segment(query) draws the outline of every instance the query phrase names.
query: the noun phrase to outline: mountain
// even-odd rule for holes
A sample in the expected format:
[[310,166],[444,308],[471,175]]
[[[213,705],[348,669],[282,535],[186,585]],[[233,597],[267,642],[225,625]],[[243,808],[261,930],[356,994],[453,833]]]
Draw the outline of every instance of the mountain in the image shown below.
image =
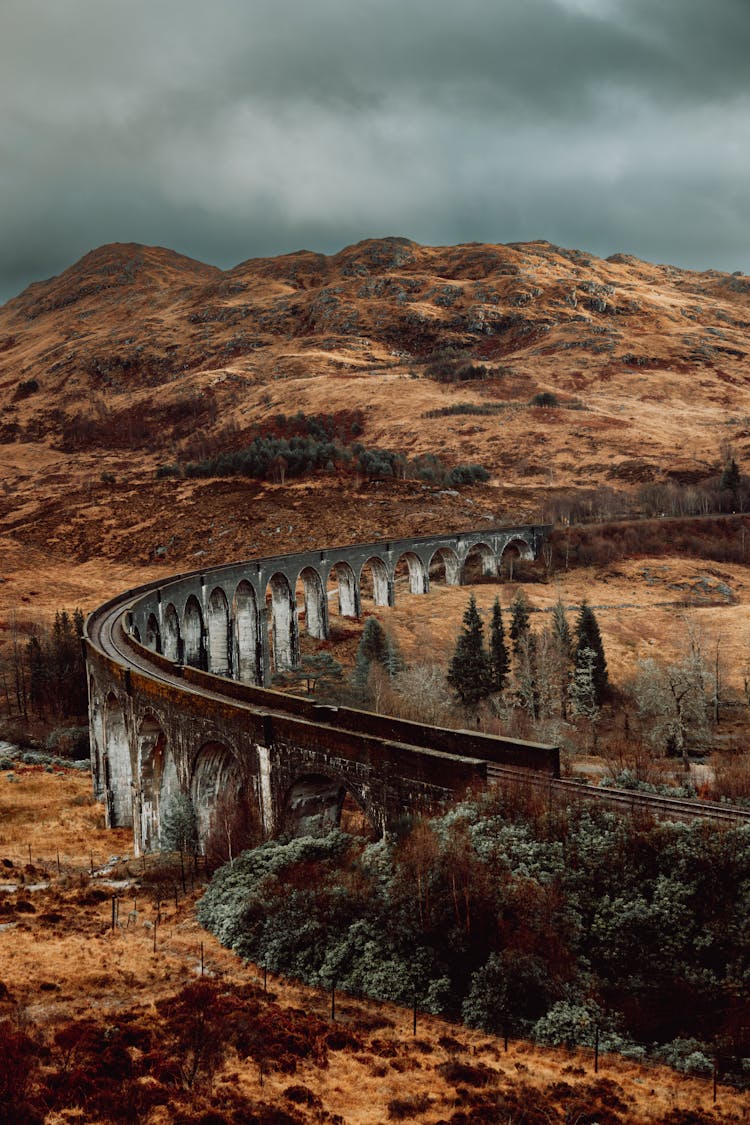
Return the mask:
[[[0,464],[6,483],[0,498],[0,534],[67,558],[184,564],[332,536],[337,540],[476,523],[479,518],[535,519],[549,496],[606,487],[630,493],[650,482],[677,480],[687,484],[718,473],[730,447],[742,466],[750,448],[750,278],[711,271],[697,273],[616,254],[606,260],[543,242],[426,248],[401,237],[362,241],[331,256],[307,252],[250,260],[224,272],[165,249],[129,244],[100,247],[58,276],[32,285],[0,308]],[[446,466],[477,462],[489,471],[490,483],[460,491],[413,481],[384,481],[374,489],[340,465],[278,488],[241,480],[156,480],[157,468],[243,448],[256,434],[280,434],[298,412],[330,418],[336,432],[409,457],[437,454]]]
[[[504,477],[550,477],[569,485],[600,479],[649,477],[675,462],[698,471],[715,463],[722,437],[745,449],[750,343],[750,277],[651,265],[619,253],[606,260],[544,243],[429,248],[396,237],[359,243],[329,257],[304,251],[271,259],[253,259],[224,272],[166,250],[129,244],[100,247],[54,279],[34,284],[0,309],[0,385],[5,417],[0,438],[76,444],[68,424],[81,416],[99,421],[82,444],[125,445],[161,452],[198,422],[209,431],[231,424],[239,438],[270,410],[326,412],[357,406],[366,411],[366,437],[417,453],[440,448],[448,457],[481,459]],[[431,409],[476,401],[509,405],[491,421],[453,422],[422,418]],[[140,434],[112,434],[125,410],[153,417]],[[534,413],[526,404],[543,391],[578,411]],[[445,384],[430,379],[443,360]]]

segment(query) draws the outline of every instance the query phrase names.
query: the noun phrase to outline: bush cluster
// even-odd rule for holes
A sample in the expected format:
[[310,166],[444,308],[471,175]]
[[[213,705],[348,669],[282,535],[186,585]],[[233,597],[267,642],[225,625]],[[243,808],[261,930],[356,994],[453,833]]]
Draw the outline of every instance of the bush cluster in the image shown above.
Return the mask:
[[489,480],[489,472],[480,465],[468,464],[448,469],[436,454],[428,454],[409,459],[402,453],[379,447],[369,447],[350,439],[362,432],[360,413],[352,410],[343,420],[339,415],[306,416],[301,412],[291,417],[281,414],[271,420],[268,432],[256,435],[248,445],[239,450],[222,452],[199,461],[160,466],[156,471],[157,478],[183,477],[245,476],[260,480],[271,480],[283,483],[286,478],[298,477],[320,470],[354,472],[369,479],[414,479],[453,486]]
[[493,402],[491,403],[459,403],[427,411],[423,414],[423,418],[437,418],[458,415],[475,415],[479,416],[492,415],[506,411],[512,404],[504,402]]
[[447,383],[462,382],[487,379],[491,373],[485,365],[473,362],[466,354],[455,348],[442,348],[435,351],[428,357],[425,367],[425,376],[438,382]]
[[17,385],[14,398],[18,399],[26,398],[38,391],[40,384],[36,379],[33,378],[20,381]]
[[467,801],[439,819],[415,824],[405,836],[366,843],[336,831],[325,837],[267,842],[218,872],[198,908],[200,920],[239,955],[317,985],[408,1004],[416,994],[422,1008],[456,1017],[484,1030],[533,1034],[542,1042],[589,1042],[598,1026],[603,1045],[638,1055],[647,1046],[691,1039],[689,1068],[720,1049],[750,1056],[747,1008],[737,1001],[737,974],[746,961],[744,929],[746,887],[750,884],[750,842],[744,828],[723,831],[700,824],[643,824],[591,807],[543,810],[521,808],[508,801]]
[[561,527],[555,529],[549,539],[552,569],[560,569],[577,566],[608,565],[624,558],[678,555],[727,562],[747,563],[750,546],[750,516],[694,519],[690,518],[627,520],[607,524]]
[[556,395],[551,392],[539,392],[531,398],[529,405],[542,408],[553,408],[559,406],[559,401]]

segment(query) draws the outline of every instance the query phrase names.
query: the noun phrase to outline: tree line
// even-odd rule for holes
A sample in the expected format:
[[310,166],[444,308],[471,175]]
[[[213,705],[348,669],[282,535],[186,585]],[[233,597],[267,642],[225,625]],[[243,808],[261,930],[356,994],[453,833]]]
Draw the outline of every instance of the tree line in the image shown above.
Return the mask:
[[565,720],[570,712],[587,717],[593,726],[607,695],[609,684],[606,658],[595,613],[585,600],[580,606],[573,632],[569,625],[563,603],[560,599],[553,608],[551,625],[537,635],[530,628],[530,607],[523,591],[518,591],[510,605],[510,650],[507,643],[501,605],[497,596],[493,605],[489,629],[489,646],[485,643],[484,626],[474,595],[470,596],[447,676],[459,702],[467,710],[475,709],[482,701],[503,695],[510,678],[512,665],[515,669],[515,700],[535,720],[556,714]]
[[40,719],[75,717],[81,718],[87,714],[87,690],[85,662],[82,646],[84,613],[77,607],[71,615],[67,610],[59,610],[51,627],[35,625],[25,639],[17,626],[12,626],[10,645],[0,659],[0,686],[7,716],[19,716],[26,722],[32,715]]
[[448,468],[437,454],[431,453],[409,458],[404,454],[386,448],[367,446],[354,439],[362,433],[361,412],[342,412],[343,418],[336,415],[306,415],[300,411],[295,416],[276,415],[266,431],[256,433],[248,444],[238,449],[221,450],[205,458],[160,466],[156,471],[157,477],[183,477],[244,476],[283,484],[287,478],[301,477],[317,470],[354,472],[369,479],[414,479],[453,486],[488,481],[490,474],[482,465],[463,464]]
[[[639,658],[626,681],[615,685],[610,681],[603,639],[594,608],[584,599],[573,616],[560,599],[544,615],[534,612],[523,590],[518,590],[505,612],[496,597],[485,624],[473,595],[469,598],[448,668],[424,645],[407,665],[393,633],[374,616],[367,617],[348,682],[340,665],[327,652],[303,657],[300,667],[281,674],[278,685],[414,720],[444,726],[480,725],[495,733],[557,742],[568,752],[580,745],[603,756],[616,783],[627,787],[664,788],[689,796],[697,795],[688,771],[689,758],[703,755],[711,745],[711,734],[728,702],[723,686],[724,675],[719,642],[709,661],[706,641],[692,622],[685,620],[681,652],[670,659]],[[750,802],[750,767],[742,768],[741,756],[727,750],[712,758],[714,778],[704,784],[701,795]],[[750,703],[750,675],[745,677],[746,703]]]

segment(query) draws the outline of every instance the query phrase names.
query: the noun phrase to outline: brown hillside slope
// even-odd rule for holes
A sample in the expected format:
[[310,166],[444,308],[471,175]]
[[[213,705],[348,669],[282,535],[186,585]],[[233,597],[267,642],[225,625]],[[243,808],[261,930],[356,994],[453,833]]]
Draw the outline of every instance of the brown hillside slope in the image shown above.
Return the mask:
[[[750,279],[711,271],[699,273],[648,264],[621,254],[603,260],[543,243],[425,248],[403,239],[368,240],[330,257],[306,252],[246,262],[225,273],[168,251],[131,245],[106,246],[92,252],[57,278],[35,284],[0,309],[0,377],[5,439],[76,445],[75,419],[84,416],[99,424],[85,433],[85,443],[165,451],[197,426],[207,433],[232,424],[235,445],[268,412],[366,410],[365,440],[413,452],[441,450],[452,460],[480,459],[499,479],[568,485],[656,476],[665,466],[705,472],[715,465],[723,437],[748,447],[750,324]],[[487,379],[444,386],[425,378],[425,359],[448,345],[487,369]],[[424,413],[460,402],[509,402],[508,409],[489,417],[423,418]],[[587,410],[529,410],[528,400],[539,391],[552,391],[568,406],[575,399]],[[39,390],[20,398],[18,384],[35,379]],[[123,424],[129,412],[138,423]]]
[[[537,518],[547,492],[607,485],[626,490],[675,472],[688,480],[718,471],[722,443],[731,442],[741,462],[750,445],[750,278],[654,266],[621,254],[605,260],[543,243],[423,247],[404,239],[367,240],[330,257],[307,252],[251,261],[225,272],[162,249],[129,244],[100,247],[54,279],[37,283],[0,308],[0,542],[5,583],[0,589],[0,614],[19,604],[45,611],[80,591],[86,605],[154,570],[166,571],[303,545]],[[436,452],[450,465],[476,460],[492,473],[491,483],[448,495],[443,488],[410,481],[371,483],[335,471],[278,486],[238,480],[155,480],[157,465],[240,447],[281,413],[334,413],[361,410],[362,442],[414,454]],[[484,366],[484,378],[441,384],[428,376],[431,356],[449,347],[460,363]],[[546,391],[559,397],[558,409],[530,407],[531,396]],[[466,403],[494,408],[491,414],[444,413]]]

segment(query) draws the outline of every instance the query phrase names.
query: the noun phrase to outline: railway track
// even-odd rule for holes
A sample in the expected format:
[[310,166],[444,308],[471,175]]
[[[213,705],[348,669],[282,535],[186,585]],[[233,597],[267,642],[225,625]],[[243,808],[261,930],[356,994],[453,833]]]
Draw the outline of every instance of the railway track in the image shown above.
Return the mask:
[[673,797],[605,786],[594,786],[575,780],[546,777],[493,764],[488,764],[488,783],[497,786],[521,785],[526,789],[537,793],[551,801],[565,802],[585,800],[625,814],[646,814],[657,818],[688,822],[706,820],[731,825],[750,824],[750,810],[713,802],[700,801],[696,799]]

